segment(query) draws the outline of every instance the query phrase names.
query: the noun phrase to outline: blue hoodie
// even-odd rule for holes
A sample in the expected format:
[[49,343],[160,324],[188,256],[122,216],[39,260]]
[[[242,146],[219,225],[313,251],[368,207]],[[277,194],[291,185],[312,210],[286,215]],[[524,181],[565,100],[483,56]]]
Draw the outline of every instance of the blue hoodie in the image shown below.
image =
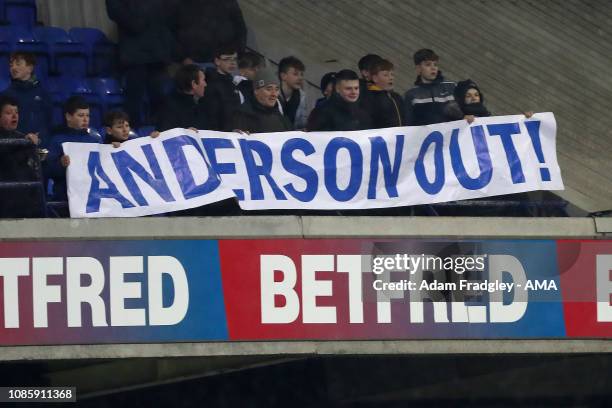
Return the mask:
[[53,201],[67,201],[66,169],[62,165],[60,161],[64,153],[62,143],[68,142],[85,143],[101,143],[101,137],[97,132],[91,129],[84,129],[80,130],[67,127],[63,127],[56,130],[49,146],[49,151],[46,163],[47,178],[53,179],[54,184],[52,198]]
[[17,80],[12,80],[11,85],[2,93],[13,97],[18,100],[19,116],[19,120],[18,131],[25,133],[38,133],[42,147],[47,147],[49,143],[49,139],[52,122],[52,102],[50,96],[35,77],[27,81]]

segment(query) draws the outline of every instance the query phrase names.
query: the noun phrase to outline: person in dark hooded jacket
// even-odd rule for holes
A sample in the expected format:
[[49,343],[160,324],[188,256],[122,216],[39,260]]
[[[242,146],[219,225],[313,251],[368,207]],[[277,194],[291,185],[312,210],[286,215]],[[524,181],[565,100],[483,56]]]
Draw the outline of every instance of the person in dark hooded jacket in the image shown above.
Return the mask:
[[33,133],[38,135],[41,146],[46,147],[49,141],[49,133],[51,128],[52,118],[52,104],[50,96],[40,83],[33,73],[36,62],[36,58],[33,54],[20,52],[11,53],[10,60],[10,71],[12,79],[11,85],[7,89],[3,91],[3,94],[15,98],[18,103],[20,120],[17,130],[25,134]]
[[174,32],[176,22],[175,18],[178,0],[106,0],[107,15],[117,24],[119,35],[119,57],[126,83],[125,94],[125,108],[136,127],[140,126],[143,120],[150,123],[144,116],[143,105],[144,98],[148,93],[152,116],[156,116],[163,100],[164,90],[164,84],[168,78],[167,67],[176,57],[176,43]]
[[362,130],[371,128],[371,119],[369,113],[359,105],[360,92],[359,77],[354,71],[346,69],[336,73],[335,86],[335,91],[328,101],[323,103],[313,110],[308,120],[307,131],[347,131]]
[[179,46],[178,50],[179,60],[185,63],[199,63],[212,62],[215,56],[214,52],[220,48],[230,47],[239,52],[243,51],[246,45],[247,29],[240,7],[237,0],[181,0],[177,15],[177,27],[176,36]]
[[475,82],[469,79],[458,82],[454,92],[455,100],[460,108],[463,115],[470,115],[476,117],[487,117],[492,115],[485,106],[484,103],[484,96]]

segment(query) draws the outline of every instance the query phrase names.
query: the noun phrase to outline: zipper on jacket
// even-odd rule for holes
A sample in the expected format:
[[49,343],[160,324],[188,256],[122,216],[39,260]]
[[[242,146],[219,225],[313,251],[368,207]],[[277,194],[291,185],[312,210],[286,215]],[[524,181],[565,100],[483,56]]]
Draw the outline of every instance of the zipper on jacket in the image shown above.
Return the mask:
[[387,95],[392,102],[395,108],[397,115],[400,128],[403,124],[402,123],[401,115],[399,111],[399,109],[395,101],[389,92],[385,92],[387,93]]

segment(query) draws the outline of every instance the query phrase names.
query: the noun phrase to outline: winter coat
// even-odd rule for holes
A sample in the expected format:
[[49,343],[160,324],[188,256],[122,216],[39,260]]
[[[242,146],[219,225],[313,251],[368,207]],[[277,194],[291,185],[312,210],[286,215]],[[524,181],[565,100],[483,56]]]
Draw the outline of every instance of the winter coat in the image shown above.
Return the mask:
[[209,123],[208,129],[222,131],[232,127],[231,122],[234,112],[240,108],[241,102],[240,92],[238,88],[234,83],[231,75],[220,74],[216,71],[208,71],[206,75],[208,85],[201,101]]
[[47,147],[49,140],[49,134],[52,124],[52,102],[50,96],[34,76],[30,81],[12,80],[11,85],[2,93],[14,98],[18,101],[19,115],[19,121],[18,130],[24,134],[31,133],[38,133],[41,147]]
[[89,129],[78,130],[70,128],[64,126],[54,131],[49,147],[49,152],[46,160],[47,164],[46,166],[47,178],[53,179],[54,183],[52,200],[57,201],[67,201],[66,168],[62,166],[60,161],[64,153],[62,143],[68,142],[85,143],[101,143],[101,138],[99,134],[93,130]]
[[160,111],[157,127],[158,131],[163,131],[175,128],[188,128],[193,127],[197,129],[209,129],[206,116],[203,105],[195,101],[193,95],[187,94],[177,91],[167,97],[163,107]]
[[404,103],[400,95],[392,91],[385,91],[374,85],[369,86],[366,108],[370,114],[373,128],[382,128],[406,126]]
[[306,93],[302,90],[296,90],[292,96],[295,97],[296,91],[299,95],[299,100],[297,108],[295,112],[295,115],[292,119],[287,113],[287,101],[283,92],[280,93],[279,100],[281,104],[282,110],[286,116],[290,121],[295,129],[304,129],[306,126],[308,118],[308,109],[307,104]]
[[106,0],[107,15],[117,24],[119,35],[119,54],[121,64],[125,66],[156,63],[170,63],[175,55],[175,47],[176,43],[173,32],[175,24],[175,15],[177,8],[177,0]]
[[405,106],[405,115],[408,126],[418,126],[444,122],[455,119],[449,112],[449,102],[454,101],[455,82],[445,81],[440,71],[437,78],[433,82],[426,84],[422,82],[420,75],[417,79],[414,87],[407,91],[404,98]]
[[325,102],[318,107],[314,109],[309,118],[307,128],[308,131],[349,131],[371,129],[371,119],[369,113],[361,107],[358,101],[353,103],[348,102],[344,100],[335,92],[326,103]]
[[[484,96],[477,84],[469,79],[467,80],[458,82],[454,92],[454,98],[461,110],[463,115],[472,115],[478,117],[487,117],[492,115],[485,106],[484,103]],[[465,95],[469,89],[476,89],[480,95],[480,103],[465,104]]]
[[293,128],[289,120],[279,111],[277,105],[270,108],[262,105],[255,99],[250,102],[244,104],[234,113],[232,121],[232,129],[228,128],[225,130],[229,131],[238,129],[252,133],[265,133],[291,131]]
[[239,5],[236,0],[180,0],[180,6],[177,13],[177,28],[176,35],[179,48],[178,52],[180,60],[188,57],[197,62],[212,62],[214,58],[214,53],[217,48],[230,46],[240,52],[246,47],[247,28]]
[[10,139],[0,141],[0,182],[27,182],[40,180],[40,164],[38,158],[38,150],[36,145],[24,139],[24,135],[18,131],[0,128],[0,139]]

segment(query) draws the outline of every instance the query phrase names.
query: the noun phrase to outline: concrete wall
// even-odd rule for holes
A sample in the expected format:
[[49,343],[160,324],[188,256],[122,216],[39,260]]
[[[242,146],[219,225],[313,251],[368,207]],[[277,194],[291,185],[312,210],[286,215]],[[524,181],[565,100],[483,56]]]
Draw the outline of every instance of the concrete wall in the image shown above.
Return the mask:
[[459,239],[474,238],[514,238],[518,239],[561,238],[602,238],[612,233],[612,224],[605,218],[563,218],[427,217],[383,217],[285,216],[243,216],[239,217],[203,217],[199,218],[181,217],[150,217],[119,219],[52,219],[0,220],[0,241],[7,240],[108,239],[228,239],[251,238],[347,238],[367,237],[388,238],[419,238],[423,237]]

